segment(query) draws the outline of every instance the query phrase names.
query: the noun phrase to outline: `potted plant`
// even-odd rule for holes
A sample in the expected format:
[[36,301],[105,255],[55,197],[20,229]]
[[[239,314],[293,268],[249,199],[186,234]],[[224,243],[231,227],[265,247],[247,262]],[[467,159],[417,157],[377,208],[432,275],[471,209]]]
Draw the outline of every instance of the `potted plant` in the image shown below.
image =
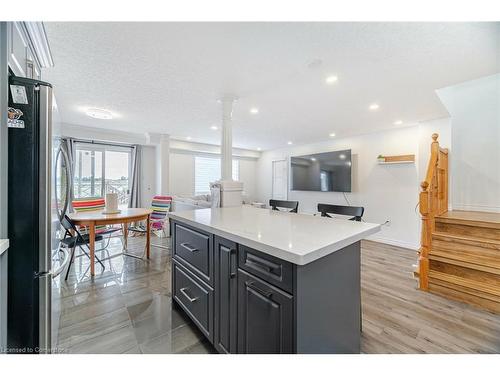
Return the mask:
[[380,164],[381,163],[385,162],[385,158],[384,156],[380,154],[379,156],[378,154],[377,160]]

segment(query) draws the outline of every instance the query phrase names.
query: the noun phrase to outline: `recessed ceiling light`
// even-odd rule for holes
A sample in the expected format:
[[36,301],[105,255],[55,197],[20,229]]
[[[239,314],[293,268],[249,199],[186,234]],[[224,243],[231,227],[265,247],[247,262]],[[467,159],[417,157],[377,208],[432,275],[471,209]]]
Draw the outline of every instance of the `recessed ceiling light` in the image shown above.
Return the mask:
[[328,76],[325,80],[326,83],[330,85],[333,84],[338,81],[338,77],[334,75],[330,75],[332,76]]
[[253,114],[257,114],[259,113],[259,109],[255,107],[254,107],[250,109],[250,113]]
[[329,134],[330,137],[335,137],[336,135],[336,134],[332,132],[332,133]]
[[374,103],[370,105],[369,108],[371,110],[377,110],[379,109],[379,105],[375,103]]
[[186,140],[188,140],[188,141],[192,139],[189,135],[188,137],[187,135]]
[[394,125],[401,125],[404,123],[402,122],[404,121],[398,120],[394,122]]
[[218,130],[218,127],[214,125],[209,128],[212,130]]
[[292,145],[294,143],[292,141],[288,141],[287,143],[288,145]]
[[257,151],[261,151],[262,150],[259,146],[257,149]]
[[112,119],[113,117],[112,113],[109,110],[97,108],[89,108],[86,110],[86,114],[90,117],[97,119]]

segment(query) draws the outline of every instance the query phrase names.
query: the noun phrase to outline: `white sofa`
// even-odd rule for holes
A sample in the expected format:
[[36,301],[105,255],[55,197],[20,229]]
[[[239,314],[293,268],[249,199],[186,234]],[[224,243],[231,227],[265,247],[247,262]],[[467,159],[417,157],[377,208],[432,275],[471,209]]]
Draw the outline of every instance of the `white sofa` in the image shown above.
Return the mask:
[[[172,202],[172,211],[176,212],[189,210],[193,210],[207,208],[211,208],[212,203],[210,193],[205,195],[189,196],[178,196],[174,195]],[[252,202],[249,197],[243,194],[243,204],[249,204]]]
[[211,208],[211,202],[210,195],[209,194],[205,195],[201,195],[189,197],[179,196],[174,196],[172,203],[172,211],[176,212],[189,210],[193,210],[207,208]]

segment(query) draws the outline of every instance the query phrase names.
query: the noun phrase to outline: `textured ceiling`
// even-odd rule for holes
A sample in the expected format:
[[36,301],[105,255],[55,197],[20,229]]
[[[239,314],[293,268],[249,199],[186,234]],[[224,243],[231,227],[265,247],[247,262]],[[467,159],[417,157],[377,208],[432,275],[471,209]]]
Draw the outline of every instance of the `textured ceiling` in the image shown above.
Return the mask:
[[[80,125],[140,133],[150,132],[170,134],[175,137],[191,137],[196,141],[219,144],[219,131],[210,130],[210,126],[220,124],[221,108],[216,99],[227,93],[239,96],[234,109],[234,145],[238,147],[267,149],[285,146],[289,140],[297,144],[325,140],[332,131],[339,137],[393,128],[396,120],[404,121],[402,126],[425,120],[448,116],[435,93],[436,89],[500,71],[499,23],[478,23],[45,23],[56,67],[44,70],[44,78],[55,86],[57,100],[63,122]],[[97,120],[84,115],[85,107],[106,108],[117,115],[113,120]],[[325,84],[325,77],[331,74],[338,75],[338,82],[332,85]],[[381,107],[376,111],[369,111],[368,106],[376,101]],[[249,109],[254,106],[260,108],[257,115],[250,114]]]

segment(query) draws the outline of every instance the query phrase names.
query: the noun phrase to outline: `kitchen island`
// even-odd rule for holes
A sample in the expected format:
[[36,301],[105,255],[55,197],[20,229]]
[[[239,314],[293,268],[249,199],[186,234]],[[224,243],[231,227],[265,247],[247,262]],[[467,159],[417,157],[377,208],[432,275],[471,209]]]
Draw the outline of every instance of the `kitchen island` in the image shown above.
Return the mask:
[[353,221],[275,211],[247,206],[176,212],[170,214],[172,233],[172,293],[174,302],[181,307],[220,353],[359,353],[361,326],[360,269],[360,240],[380,230],[380,225]]

